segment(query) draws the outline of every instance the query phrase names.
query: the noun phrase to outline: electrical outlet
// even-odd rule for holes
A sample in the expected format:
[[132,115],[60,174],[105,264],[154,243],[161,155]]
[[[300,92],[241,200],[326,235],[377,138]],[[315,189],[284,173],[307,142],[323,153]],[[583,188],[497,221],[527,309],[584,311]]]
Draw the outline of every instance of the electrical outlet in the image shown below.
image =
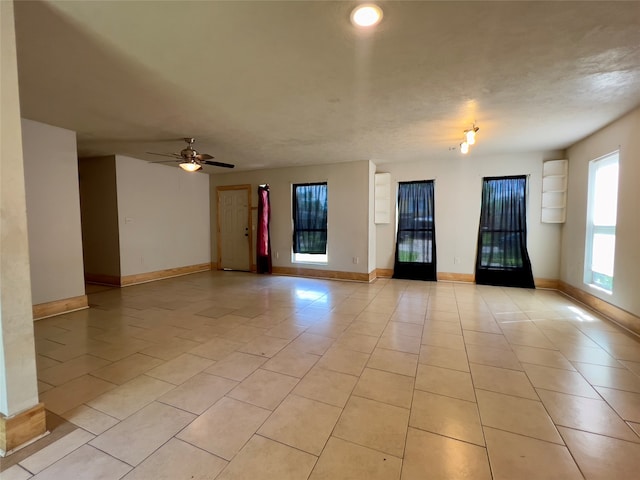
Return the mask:
[[357,257],[353,257],[353,262],[354,264],[358,264],[359,262],[359,257],[355,256]]
[[459,257],[454,257],[453,259],[453,263],[455,264],[459,264],[460,262]]
[[279,259],[279,253],[277,250],[275,253],[275,258],[278,259]]

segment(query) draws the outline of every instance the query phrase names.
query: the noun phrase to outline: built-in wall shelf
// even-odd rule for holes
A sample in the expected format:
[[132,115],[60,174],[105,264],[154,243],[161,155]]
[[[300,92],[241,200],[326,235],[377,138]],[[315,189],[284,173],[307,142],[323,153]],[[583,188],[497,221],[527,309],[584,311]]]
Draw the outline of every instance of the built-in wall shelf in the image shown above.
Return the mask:
[[566,217],[567,183],[568,167],[568,160],[552,160],[543,162],[542,187],[542,196],[541,223],[565,223]]

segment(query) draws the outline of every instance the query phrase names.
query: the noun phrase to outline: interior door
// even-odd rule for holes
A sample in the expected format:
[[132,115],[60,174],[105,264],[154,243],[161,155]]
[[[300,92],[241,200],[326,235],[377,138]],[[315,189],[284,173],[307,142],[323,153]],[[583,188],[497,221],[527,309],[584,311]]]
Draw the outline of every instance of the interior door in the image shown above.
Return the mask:
[[251,186],[218,187],[218,254],[219,268],[235,270],[250,271],[251,261],[250,196]]

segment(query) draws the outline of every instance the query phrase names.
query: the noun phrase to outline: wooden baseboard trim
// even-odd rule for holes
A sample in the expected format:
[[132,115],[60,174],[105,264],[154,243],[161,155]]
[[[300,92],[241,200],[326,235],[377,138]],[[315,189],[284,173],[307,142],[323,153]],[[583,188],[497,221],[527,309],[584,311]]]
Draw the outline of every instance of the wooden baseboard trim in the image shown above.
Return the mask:
[[348,272],[337,271],[295,267],[278,267],[274,266],[272,269],[272,273],[278,275],[294,276],[320,278],[365,282],[369,282],[370,274],[366,273]]
[[583,304],[635,334],[640,335],[640,317],[607,302],[563,281],[558,281],[558,290],[575,300]]
[[378,278],[391,278],[393,275],[393,269],[376,269],[375,271],[377,279]]
[[467,283],[475,283],[475,275],[473,274],[451,273],[449,272],[437,272],[437,280],[440,281],[458,282]]
[[46,434],[46,417],[44,403],[40,403],[27,410],[7,418],[0,413],[0,456],[5,456],[11,453],[17,449],[30,443]]
[[536,288],[546,289],[559,290],[559,280],[557,279],[534,278],[534,283]]
[[32,308],[34,320],[37,320],[53,316],[89,308],[87,295],[82,295],[80,296],[45,303],[34,305]]
[[212,269],[212,263],[205,263],[194,265],[174,268],[126,276],[120,277],[120,286],[128,286],[155,281],[180,276],[204,271],[208,271]]
[[94,284],[114,286],[121,286],[120,281],[121,283],[121,277],[119,276],[99,274],[85,273],[84,278],[85,276],[85,282]]

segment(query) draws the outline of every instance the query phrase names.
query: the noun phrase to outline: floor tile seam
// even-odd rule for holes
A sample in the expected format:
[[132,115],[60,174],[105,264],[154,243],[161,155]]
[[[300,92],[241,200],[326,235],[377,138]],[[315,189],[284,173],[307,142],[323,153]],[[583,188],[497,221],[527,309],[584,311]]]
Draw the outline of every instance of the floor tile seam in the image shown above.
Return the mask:
[[[88,404],[99,397],[97,397],[82,404],[83,405],[93,409],[103,414],[116,419],[122,422],[126,420],[140,411],[153,403],[158,401],[158,399],[173,389],[171,389],[155,397],[126,416],[121,419],[117,417],[110,413],[106,412],[95,406]],[[72,409],[65,411],[62,415],[66,414],[70,411],[77,407],[72,408]]]
[[[40,473],[85,445],[87,445],[98,436],[80,427],[77,428],[69,432],[65,435],[52,443],[46,446],[17,463],[15,464],[19,465],[33,475],[36,475]],[[92,438],[83,443],[56,460],[37,471],[32,471],[26,466],[21,463],[32,458],[39,453],[48,448],[54,445],[58,442],[62,440],[69,435],[77,430],[81,430],[91,435]]]
[[[292,445],[280,440],[272,438],[267,435],[263,433],[258,433],[260,428],[248,439],[247,444],[255,435],[269,441],[271,441],[305,454],[315,457],[314,468],[320,456],[319,454],[312,453],[305,450],[299,447]],[[328,437],[323,446],[323,450],[330,437]],[[246,446],[246,442],[242,447]],[[242,450],[240,448],[239,454]]]
[[[401,376],[404,377],[413,379],[415,384],[415,382],[417,374],[417,365],[416,368],[416,374],[412,375],[408,375],[396,372],[397,371],[384,370],[386,369],[375,367],[369,366],[367,362],[363,370],[364,373],[364,369],[369,369]],[[357,377],[360,379],[362,375],[362,373]],[[403,353],[405,352],[400,352]]]
[[[637,441],[626,439],[605,434],[600,432],[596,432],[574,427],[576,426],[570,426],[558,424],[557,427],[561,427],[566,429],[598,436],[617,441],[626,443],[630,445],[640,446],[640,437],[632,428],[631,430],[638,437]],[[558,428],[559,434],[560,432]]]
[[475,361],[469,360],[468,363],[470,365],[477,365],[483,367],[488,367],[512,371],[510,372],[514,372],[527,373],[523,370],[518,370],[514,368],[502,366],[497,366],[492,364],[482,363]]
[[[89,405],[85,402],[64,412],[59,416],[72,424],[78,428],[81,428],[87,431],[85,428],[64,417],[69,412],[81,406],[94,410],[113,419],[117,421],[117,423],[113,425],[106,430],[98,434],[93,434],[98,436],[117,425],[119,423],[123,421],[112,415],[104,412],[96,408]],[[94,432],[88,432],[93,433]]]
[[[440,432],[429,430],[425,428],[414,425],[409,424],[408,427],[425,432],[445,438],[470,445],[482,448],[486,450],[487,448],[486,441],[484,437],[484,430],[483,433],[483,439],[485,442],[485,444],[481,444],[453,436],[444,434]],[[482,431],[483,425],[479,424]]]
[[[395,454],[388,452],[372,446],[362,444],[357,442],[352,439],[348,439],[342,436],[336,435],[333,431],[329,438],[334,437],[357,446],[371,450],[382,454],[387,455],[400,460],[404,460],[404,454],[406,446],[406,442],[408,431],[409,426],[407,421],[407,427],[404,435],[403,450],[403,456],[399,457]],[[338,421],[336,425],[340,422]]]
[[454,395],[449,395],[438,392],[437,392],[430,390],[425,390],[414,386],[414,391],[417,390],[421,392],[423,392],[431,394],[438,395],[449,398],[455,400],[460,400],[465,401],[471,403],[475,403],[477,404],[477,399],[475,396],[475,387],[474,390],[474,398],[476,398],[476,400],[474,401],[469,400],[453,396]]

